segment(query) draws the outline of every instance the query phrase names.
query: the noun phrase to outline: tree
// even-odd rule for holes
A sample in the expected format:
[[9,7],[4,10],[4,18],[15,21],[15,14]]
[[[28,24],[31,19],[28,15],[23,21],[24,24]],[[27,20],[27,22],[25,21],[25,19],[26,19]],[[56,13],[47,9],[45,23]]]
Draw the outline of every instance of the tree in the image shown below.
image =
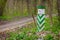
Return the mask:
[[27,4],[27,9],[29,14],[30,13],[29,10],[29,2],[30,4],[29,0],[26,0]]
[[60,25],[60,0],[57,0],[57,4],[58,14],[58,19]]
[[33,3],[34,9],[34,14],[36,14],[37,7],[36,9],[37,4],[37,0],[34,0],[34,5]]
[[40,5],[45,6],[45,0],[40,0],[39,6]]
[[32,13],[32,17],[34,21],[35,26],[36,25],[35,20],[35,16],[37,8],[36,9],[37,1],[38,0],[33,0],[33,5],[32,6],[34,7],[34,11]]
[[[30,13],[31,10],[30,9],[32,7],[34,8],[34,11],[31,12],[32,18],[33,18],[34,22],[35,23],[35,16],[34,15],[36,14],[36,10],[38,10],[36,9],[36,5],[37,3],[36,3],[36,0],[26,0],[27,4],[28,15]],[[30,3],[32,4],[30,5]],[[31,7],[30,7],[31,6]],[[29,8],[30,7],[30,8]]]
[[23,0],[21,0],[22,2],[22,10],[21,8],[22,11],[22,15],[23,13]]
[[[0,0],[0,16],[4,15],[3,14],[3,13],[7,0]],[[1,19],[0,18],[0,20],[1,20]]]
[[48,13],[50,20],[50,24],[52,27],[53,21],[52,17],[53,11],[53,0],[46,0],[48,5],[47,4],[48,8]]

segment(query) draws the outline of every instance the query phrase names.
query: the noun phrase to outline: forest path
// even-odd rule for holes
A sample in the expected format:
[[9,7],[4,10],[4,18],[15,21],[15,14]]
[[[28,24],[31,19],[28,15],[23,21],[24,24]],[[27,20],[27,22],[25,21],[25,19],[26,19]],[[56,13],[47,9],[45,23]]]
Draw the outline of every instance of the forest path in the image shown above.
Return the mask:
[[33,22],[33,18],[31,17],[27,18],[24,18],[18,21],[12,22],[9,23],[4,25],[0,25],[0,32],[5,32],[3,31],[9,30],[20,27],[21,28],[23,26]]

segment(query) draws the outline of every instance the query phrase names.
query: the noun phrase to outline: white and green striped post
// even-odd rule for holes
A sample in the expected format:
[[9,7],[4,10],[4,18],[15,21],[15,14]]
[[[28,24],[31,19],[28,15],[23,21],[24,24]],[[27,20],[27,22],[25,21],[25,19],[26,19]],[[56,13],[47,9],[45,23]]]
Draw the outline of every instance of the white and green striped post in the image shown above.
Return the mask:
[[45,26],[44,23],[45,25],[45,6],[38,6],[38,10],[37,19],[37,27],[39,32],[43,30]]

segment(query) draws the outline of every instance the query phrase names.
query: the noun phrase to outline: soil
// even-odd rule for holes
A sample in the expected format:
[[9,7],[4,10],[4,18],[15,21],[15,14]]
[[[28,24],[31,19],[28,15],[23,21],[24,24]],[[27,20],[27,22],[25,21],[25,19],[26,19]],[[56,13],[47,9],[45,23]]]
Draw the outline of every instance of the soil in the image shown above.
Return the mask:
[[3,25],[9,23],[8,21],[0,21],[0,25]]

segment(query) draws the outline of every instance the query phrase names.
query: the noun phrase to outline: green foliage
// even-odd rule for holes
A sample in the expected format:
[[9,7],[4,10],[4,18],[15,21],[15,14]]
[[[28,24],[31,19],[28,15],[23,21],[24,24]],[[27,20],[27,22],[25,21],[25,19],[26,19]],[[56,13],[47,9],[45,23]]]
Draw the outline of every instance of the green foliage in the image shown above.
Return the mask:
[[12,33],[10,33],[10,37],[5,40],[35,40],[33,39],[37,40],[38,36],[35,34],[33,34],[29,35],[24,32],[23,32],[19,34],[17,33],[18,34]]
[[15,10],[12,14],[10,10],[10,13],[9,11],[7,15],[7,12],[4,12],[2,18],[2,19],[9,20],[9,21],[14,19],[14,17],[16,21],[17,19],[29,16],[30,15],[26,12],[28,11],[24,11],[24,13],[18,12],[20,11]]
[[48,30],[49,32],[50,28],[50,22],[49,24],[50,20],[51,19],[47,18],[45,20],[45,26],[44,30],[47,31]]
[[25,27],[20,29],[15,32],[10,32],[9,35],[10,33],[10,37],[5,40],[37,40],[38,38],[38,36],[36,34],[36,28],[33,22],[32,24],[30,24]]
[[57,33],[60,29],[60,25],[58,25],[59,21],[58,23],[58,19],[55,15],[55,17],[53,17],[53,26],[51,28],[50,23],[50,19],[48,18],[44,19],[47,20],[45,22],[45,26],[44,30],[46,31],[50,31],[55,33],[56,32]]
[[53,40],[53,36],[50,34],[49,34],[45,36],[44,39],[45,40]]
[[57,17],[53,17],[53,27],[50,28],[52,28],[51,31],[56,34],[58,34],[60,29],[60,26],[57,24],[59,23],[57,19],[59,19]]
[[25,39],[23,38],[27,35],[24,33],[20,33],[22,34],[18,34],[18,37],[17,35],[16,40],[20,40]]
[[[59,21],[58,23],[58,19],[56,15],[54,18],[53,16],[53,26],[51,28],[49,22],[49,18],[46,19],[46,23],[45,26],[47,26],[43,29],[46,31],[50,31],[51,33],[46,35],[44,38],[46,40],[55,40],[59,39],[58,36],[55,35],[59,35],[60,29],[60,25],[58,25]],[[53,37],[52,35],[53,33]],[[54,38],[56,39],[53,39]]]

